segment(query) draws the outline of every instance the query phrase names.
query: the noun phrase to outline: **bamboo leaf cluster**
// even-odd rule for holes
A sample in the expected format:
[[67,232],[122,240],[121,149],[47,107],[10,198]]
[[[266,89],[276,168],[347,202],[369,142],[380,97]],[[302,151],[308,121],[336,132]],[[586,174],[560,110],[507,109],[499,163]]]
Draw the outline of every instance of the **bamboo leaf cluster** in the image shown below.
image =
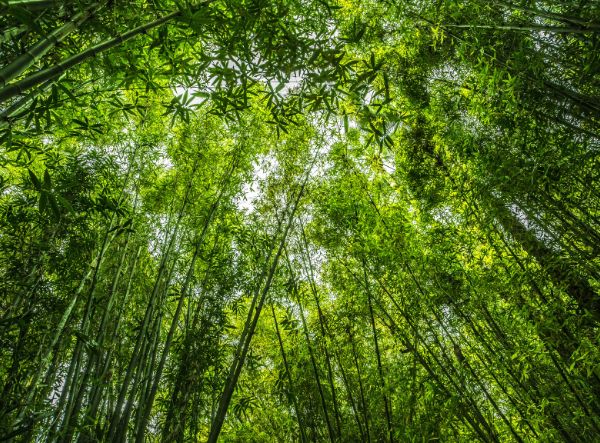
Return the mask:
[[0,440],[12,442],[281,441],[380,442],[447,441],[547,441],[594,442],[600,438],[600,58],[600,4],[596,1],[378,1],[236,0],[69,1],[0,0]]

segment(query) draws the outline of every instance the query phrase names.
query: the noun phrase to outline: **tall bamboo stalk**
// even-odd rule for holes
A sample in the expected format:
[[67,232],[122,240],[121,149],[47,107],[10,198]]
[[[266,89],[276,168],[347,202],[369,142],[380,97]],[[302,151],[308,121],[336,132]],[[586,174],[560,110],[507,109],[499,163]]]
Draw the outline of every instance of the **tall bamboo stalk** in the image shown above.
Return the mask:
[[[315,156],[297,193],[296,197],[292,203],[292,207],[289,213],[287,222],[268,273],[265,283],[261,291],[259,286],[254,295],[242,335],[236,353],[236,355],[230,369],[215,417],[212,422],[208,443],[216,443],[219,436],[232,395],[243,366],[258,320],[278,264],[279,259],[286,243],[288,234],[290,230],[301,198],[303,194],[313,166],[318,156]],[[270,257],[271,251],[267,258],[267,264]]]
[[0,5],[11,7],[17,7],[29,9],[33,10],[44,9],[54,7],[61,4],[62,2],[58,0],[1,0]]
[[279,346],[281,356],[284,363],[284,368],[286,375],[292,400],[294,411],[298,425],[299,433],[300,431],[301,442],[304,443],[308,441],[302,420],[300,414],[300,410],[298,406],[297,397],[294,391],[294,385],[291,376],[291,371],[288,362],[276,315],[273,303],[271,303],[271,311],[274,324]]
[[393,432],[389,401],[386,392],[386,386],[382,363],[376,326],[373,311],[371,291],[366,269],[365,260],[366,259],[362,258],[363,276],[364,276],[365,286],[367,297],[370,321],[373,335],[374,345],[377,361],[378,375],[379,375],[386,419],[387,424],[388,436],[390,443],[393,442]]
[[[329,439],[331,442],[335,441],[335,434],[332,427],[327,404],[316,361],[315,353],[311,341],[303,306],[299,296],[298,289],[294,280],[293,286],[293,290],[299,310],[302,324],[303,331],[309,353],[313,375],[316,382],[323,411],[328,432]],[[293,273],[289,259],[286,255],[290,272]]]
[[59,43],[91,17],[103,6],[103,2],[96,2],[74,15],[68,22],[42,39],[32,47],[19,56],[12,62],[0,69],[0,88],[4,88],[9,82],[13,80],[43,57],[49,51],[57,44]]
[[325,356],[325,360],[327,369],[328,381],[331,391],[337,430],[337,435],[342,435],[341,422],[334,378],[331,362],[331,358],[327,344],[327,334],[325,328],[323,313],[321,309],[318,292],[315,284],[313,267],[308,249],[308,242],[304,230],[304,226],[300,222],[301,247],[304,265],[308,279],[309,284],[317,309],[321,334],[323,339],[323,348]]
[[[151,324],[151,320],[156,308],[161,290],[161,284],[166,272],[169,280],[172,273],[172,267],[169,271],[169,260],[189,200],[193,179],[189,179],[187,184],[183,200],[177,215],[171,235],[165,236],[165,246],[156,276],[155,281],[135,343],[136,343],[131,356],[119,394],[116,406],[111,418],[108,433],[108,439],[114,439],[121,425],[123,414],[122,409],[125,403],[125,398],[129,389],[132,379],[138,372],[138,368],[142,359],[142,345],[146,343],[146,337],[147,331]],[[196,159],[192,168],[192,177],[196,170],[198,163]],[[168,280],[165,285],[164,291],[168,290]],[[131,411],[127,410],[124,415],[128,415]]]
[[198,258],[207,233],[234,171],[237,162],[234,160],[231,167],[223,181],[216,199],[211,205],[207,214],[200,234],[195,246],[194,253],[192,258],[179,296],[177,305],[165,343],[160,361],[158,366],[152,375],[153,380],[147,400],[140,407],[143,412],[141,416],[137,431],[136,442],[143,443],[146,432],[146,426],[166,361],[183,307],[184,301],[188,295],[188,291],[194,275],[196,261]]
[[[118,46],[123,43],[133,38],[150,30],[158,27],[182,15],[180,10],[162,16],[151,22],[141,25],[114,38],[107,40],[59,62],[54,66],[44,69],[29,75],[21,80],[6,86],[7,80],[4,81],[0,90],[0,103],[6,102],[5,101],[25,92],[32,87],[56,78],[69,69],[103,52]],[[214,0],[207,0],[201,5],[205,5]]]
[[29,387],[26,399],[12,426],[13,428],[18,427],[25,416],[37,392],[42,379],[47,378],[51,372],[52,355],[57,351],[59,344],[63,337],[64,330],[71,316],[79,298],[83,292],[90,278],[93,280],[103,262],[110,243],[113,224],[116,222],[114,214],[104,234],[103,240],[99,251],[90,264],[88,270],[82,278],[69,303],[66,308],[45,351],[43,351],[35,374],[31,376],[32,381]]
[[494,3],[510,9],[513,9],[530,13],[536,16],[548,19],[555,20],[568,24],[575,24],[592,29],[600,29],[600,24],[595,23],[591,20],[587,20],[579,17],[568,16],[568,15],[554,13],[521,5],[502,1],[500,0],[495,0]]

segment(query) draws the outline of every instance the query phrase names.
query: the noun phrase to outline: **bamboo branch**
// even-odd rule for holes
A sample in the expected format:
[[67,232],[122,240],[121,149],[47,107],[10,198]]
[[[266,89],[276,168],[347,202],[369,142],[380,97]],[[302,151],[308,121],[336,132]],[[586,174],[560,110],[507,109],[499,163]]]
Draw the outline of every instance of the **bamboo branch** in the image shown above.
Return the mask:
[[63,40],[73,31],[98,11],[102,7],[102,3],[96,2],[84,10],[78,13],[70,20],[62,26],[54,31],[18,57],[12,62],[0,70],[0,86],[4,89],[7,84],[18,76],[35,63],[57,44]]
[[67,70],[105,51],[113,48],[135,37],[161,25],[173,19],[182,15],[182,11],[176,11],[161,17],[149,23],[137,27],[132,30],[112,39],[107,40],[92,47],[82,52],[57,63],[55,66],[41,70],[26,77],[21,80],[6,86],[6,80],[1,84],[4,86],[0,91],[0,103],[25,92],[30,88],[44,82],[54,79]]

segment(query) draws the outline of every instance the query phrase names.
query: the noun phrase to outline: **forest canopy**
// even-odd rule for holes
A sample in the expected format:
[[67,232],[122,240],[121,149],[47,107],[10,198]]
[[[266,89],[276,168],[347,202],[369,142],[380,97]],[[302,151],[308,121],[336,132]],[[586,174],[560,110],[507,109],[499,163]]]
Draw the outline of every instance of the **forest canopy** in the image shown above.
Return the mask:
[[600,432],[600,2],[596,0],[404,0],[0,0],[0,442],[310,442],[460,442],[599,441]]

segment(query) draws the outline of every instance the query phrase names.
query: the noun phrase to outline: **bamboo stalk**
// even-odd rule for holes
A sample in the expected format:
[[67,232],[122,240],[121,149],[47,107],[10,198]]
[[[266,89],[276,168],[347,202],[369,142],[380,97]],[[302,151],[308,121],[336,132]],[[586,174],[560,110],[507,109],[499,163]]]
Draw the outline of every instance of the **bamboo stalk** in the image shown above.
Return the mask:
[[371,291],[366,270],[365,259],[362,257],[363,272],[365,283],[365,287],[367,295],[370,320],[372,329],[375,350],[377,361],[378,374],[380,379],[384,408],[388,430],[388,435],[390,443],[394,441],[389,401],[386,392],[386,385],[383,370],[377,332],[373,311]]
[[28,29],[26,25],[22,25],[18,26],[15,26],[8,29],[4,31],[0,34],[0,44],[8,42],[14,38],[17,37],[23,33]]
[[356,402],[349,383],[348,376],[342,364],[341,359],[338,352],[334,350],[334,354],[340,370],[342,376],[342,380],[344,384],[353,413],[359,432],[362,441],[366,441],[366,438],[357,408]]
[[28,408],[36,394],[42,378],[47,378],[50,373],[52,357],[53,353],[55,353],[60,341],[63,337],[63,333],[78,300],[84,289],[89,278],[98,272],[99,268],[103,261],[108,247],[110,234],[114,221],[113,217],[105,233],[99,253],[94,259],[88,271],[82,278],[77,288],[63,314],[56,328],[52,338],[49,344],[43,352],[40,362],[35,374],[31,377],[32,381],[30,385],[24,406],[18,414],[13,427],[21,422],[25,415]]
[[[309,353],[314,378],[316,382],[322,407],[327,425],[328,435],[331,442],[335,441],[335,435],[332,427],[327,405],[322,384],[320,378],[316,361],[315,353],[310,338],[305,315],[295,282],[294,283],[293,291],[296,297],[296,303],[298,304],[303,330]],[[291,264],[286,253],[286,258],[288,261],[288,267],[291,273],[292,271]]]
[[[12,117],[16,114],[27,105],[41,94],[48,90],[54,83],[54,80],[49,80],[41,85],[37,88],[31,91],[26,95],[16,100],[8,107],[1,112],[0,113],[0,129],[7,127],[12,123]],[[61,75],[57,78],[60,80]]]
[[563,284],[566,286],[565,290],[573,300],[577,302],[579,306],[589,312],[596,322],[600,322],[600,298],[586,280],[581,277],[576,277],[566,270],[569,268],[544,244],[533,235],[503,204],[492,197],[491,200],[494,206],[495,213],[504,230],[510,234],[521,245],[525,251],[536,259],[545,270],[549,276],[559,287]]
[[271,303],[271,311],[279,346],[281,356],[284,363],[284,367],[289,386],[291,396],[301,438],[301,442],[304,443],[308,441],[306,434],[300,415],[300,411],[295,393],[294,392],[294,385],[291,377],[291,373],[288,362],[283,342],[279,328],[279,326],[273,303]]
[[[98,384],[92,388],[91,392],[88,398],[88,407],[84,417],[85,422],[89,427],[85,427],[80,436],[80,440],[84,443],[95,441],[91,431],[89,429],[97,418],[97,414],[102,402],[104,390],[109,379],[109,374],[114,346],[112,346],[103,361],[99,359],[97,369],[97,376]],[[132,263],[126,288],[122,299],[122,303],[112,329],[112,333],[113,341],[119,331],[125,308],[131,293],[131,288],[142,247],[139,246]],[[112,412],[114,408],[108,405],[107,409]],[[104,337],[102,342],[104,343]]]
[[198,258],[207,233],[210,225],[218,208],[236,166],[235,159],[232,165],[220,188],[219,193],[216,199],[211,205],[195,247],[194,253],[187,272],[180,294],[177,305],[166,340],[158,367],[152,376],[154,380],[150,389],[147,401],[140,407],[143,411],[141,416],[136,439],[136,443],[143,443],[146,433],[146,426],[166,361],[173,339],[179,318],[183,308],[184,301],[188,294],[189,288],[194,274],[196,261]]
[[[69,69],[105,51],[113,48],[137,36],[162,25],[167,22],[182,15],[182,11],[176,11],[165,15],[151,22],[139,26],[114,38],[107,40],[77,54],[57,63],[55,66],[44,69],[30,75],[17,82],[5,86],[7,79],[2,84],[2,89],[0,89],[0,103],[23,93],[32,87],[49,80],[52,80]],[[214,0],[207,0],[201,4],[206,5]]]
[[[137,369],[140,364],[142,343],[146,343],[146,331],[150,325],[151,319],[159,295],[160,285],[166,271],[170,277],[171,272],[167,272],[168,264],[168,260],[175,242],[179,227],[189,201],[189,195],[191,190],[192,180],[190,179],[187,184],[183,202],[179,210],[172,233],[165,240],[165,249],[162,255],[154,285],[146,308],[143,320],[136,338],[136,344],[126,370],[124,379],[120,389],[116,407],[111,419],[108,434],[108,439],[114,439],[119,431],[119,427],[122,419],[121,409],[125,401],[125,398],[131,382],[137,372]],[[195,172],[197,165],[197,159],[192,167]]]
[[71,32],[75,30],[99,10],[104,4],[97,1],[84,10],[79,12],[70,20],[37,43],[18,57],[11,63],[0,69],[0,88],[4,88],[8,83],[17,77],[35,63],[57,44],[66,38]]
[[320,304],[318,292],[315,284],[313,268],[308,249],[308,244],[304,230],[304,226],[300,222],[300,229],[302,249],[302,255],[307,260],[304,264],[308,278],[309,285],[316,305],[319,320],[320,330],[323,340],[323,349],[324,351],[328,377],[328,381],[332,395],[337,431],[338,435],[341,435],[341,422],[335,384],[331,364],[331,359],[327,344],[327,334],[325,328],[323,314]]
[[1,0],[0,5],[2,5],[10,8],[13,7],[17,7],[35,10],[44,9],[54,7],[62,3],[57,0]]
[[565,27],[542,25],[486,25],[464,24],[442,24],[441,26],[448,28],[475,29],[511,30],[513,31],[536,32],[542,32],[564,34],[594,34],[600,32],[598,29],[587,29],[579,27],[573,27],[563,26]]
[[232,395],[243,366],[258,320],[278,264],[279,259],[286,243],[288,234],[291,228],[297,208],[304,191],[313,166],[317,159],[317,156],[315,156],[308,170],[296,197],[293,203],[292,209],[289,214],[287,222],[274,258],[270,267],[266,281],[261,292],[258,286],[253,298],[244,329],[246,332],[239,344],[223,391],[215,417],[212,421],[208,443],[216,443],[219,436]]
[[[418,336],[420,341],[447,378],[455,388],[460,396],[469,403],[471,412],[474,414],[475,420],[467,415],[465,416],[477,434],[481,435],[484,441],[499,441],[494,429],[483,416],[478,405],[464,388],[457,382],[448,369],[440,360],[432,349],[429,343],[423,339],[421,335],[418,331],[418,328],[408,313],[400,306],[395,298],[381,280],[375,277],[377,283],[399,311],[405,320],[410,326],[414,333]],[[382,303],[378,302],[378,298],[374,298],[380,308],[383,309]],[[429,329],[433,331],[434,337],[438,343],[437,334],[430,327]],[[438,387],[444,383],[440,380],[438,380]],[[359,279],[356,275],[354,279]]]
[[363,379],[360,367],[355,341],[353,338],[353,334],[351,330],[349,326],[346,330],[351,347],[353,360],[357,374],[358,383],[359,387],[359,392],[361,401],[363,417],[365,425],[365,431],[367,439],[366,441],[370,443],[371,441],[371,434],[369,422],[370,422],[369,417],[368,410],[366,402],[365,394],[365,390],[363,384]]
[[[185,430],[185,412],[193,392],[186,383],[186,380],[193,379],[195,374],[190,372],[189,367],[189,361],[196,356],[191,354],[192,339],[188,332],[195,330],[200,320],[201,307],[197,305],[191,323],[186,319],[186,326],[184,338],[184,348],[179,365],[178,372],[171,395],[171,399],[164,426],[162,432],[162,440],[166,442],[181,441]],[[204,278],[199,287],[203,289],[206,287],[211,266],[211,261],[209,261]],[[216,239],[213,248],[209,256],[210,260],[214,256],[214,252],[217,246],[217,241]]]
[[495,0],[496,3],[507,8],[514,9],[530,13],[540,17],[560,21],[566,23],[574,23],[578,25],[592,29],[600,29],[600,25],[589,20],[578,17],[573,17],[532,8],[498,0]]

